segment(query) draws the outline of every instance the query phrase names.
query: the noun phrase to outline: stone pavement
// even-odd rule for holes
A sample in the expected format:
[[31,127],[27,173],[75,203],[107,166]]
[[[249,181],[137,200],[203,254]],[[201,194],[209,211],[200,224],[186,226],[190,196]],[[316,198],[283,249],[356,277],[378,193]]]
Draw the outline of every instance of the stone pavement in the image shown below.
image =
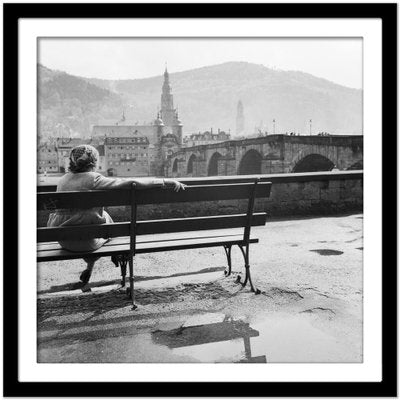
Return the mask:
[[223,249],[215,248],[140,255],[135,261],[137,311],[132,311],[126,293],[116,290],[119,279],[119,272],[108,259],[102,259],[96,265],[91,282],[91,292],[83,294],[76,284],[84,263],[80,260],[38,264],[38,362],[300,362],[362,362],[362,263],[363,249],[362,214],[345,216],[277,221],[269,221],[265,227],[254,228],[254,232],[260,239],[260,243],[252,246],[250,261],[253,280],[262,293],[257,296],[234,282],[237,274],[243,271],[241,255],[238,249],[233,250],[233,274],[229,278],[222,275],[226,262]]

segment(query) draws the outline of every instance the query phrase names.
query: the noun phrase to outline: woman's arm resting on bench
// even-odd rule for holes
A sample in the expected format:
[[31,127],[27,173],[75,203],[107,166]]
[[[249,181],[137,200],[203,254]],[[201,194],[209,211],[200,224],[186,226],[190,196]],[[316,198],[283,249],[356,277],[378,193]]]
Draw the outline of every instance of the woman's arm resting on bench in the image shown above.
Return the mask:
[[105,177],[100,174],[95,177],[94,185],[94,189],[100,190],[109,189],[120,189],[129,187],[132,183],[136,183],[138,189],[145,189],[154,187],[167,188],[173,188],[175,191],[184,190],[186,186],[178,181],[173,179],[165,178],[166,179],[158,178],[115,178]]

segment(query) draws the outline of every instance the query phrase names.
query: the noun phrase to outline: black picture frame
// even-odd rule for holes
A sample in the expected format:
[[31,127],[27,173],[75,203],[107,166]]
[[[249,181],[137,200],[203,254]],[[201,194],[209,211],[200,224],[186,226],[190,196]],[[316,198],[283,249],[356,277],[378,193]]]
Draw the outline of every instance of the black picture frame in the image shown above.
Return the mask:
[[[396,164],[397,156],[397,36],[397,4],[164,4],[10,4],[3,4],[4,86],[4,130],[3,166],[4,176],[3,192],[4,237],[3,242],[4,256],[3,269],[4,295],[3,299],[4,325],[3,347],[4,397],[41,396],[75,396],[108,397],[120,396],[139,397],[158,396],[162,397],[219,396],[231,397],[320,396],[397,396],[397,317],[396,292],[397,287],[396,254],[397,236],[396,230],[397,182]],[[383,72],[382,91],[383,173],[383,234],[382,241],[383,251],[382,310],[383,314],[382,377],[382,382],[215,382],[179,382],[178,376],[176,382],[160,383],[155,376],[153,382],[144,383],[108,382],[18,382],[18,306],[24,306],[18,303],[18,253],[21,249],[18,244],[18,161],[17,152],[19,140],[18,133],[18,19],[23,18],[127,18],[131,16],[137,18],[195,18],[304,18],[378,18],[382,20],[382,62]]]

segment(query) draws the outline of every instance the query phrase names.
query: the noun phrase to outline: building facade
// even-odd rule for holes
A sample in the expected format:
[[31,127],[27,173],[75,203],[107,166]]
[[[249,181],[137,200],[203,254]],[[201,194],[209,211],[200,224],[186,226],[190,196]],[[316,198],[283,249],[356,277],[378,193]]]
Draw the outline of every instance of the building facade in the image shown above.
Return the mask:
[[37,173],[52,173],[59,172],[58,158],[57,149],[55,145],[50,143],[44,143],[39,146],[37,152]]
[[[113,162],[113,164],[107,164],[107,171],[111,169],[113,174],[124,174],[131,173],[133,177],[136,170],[142,176],[163,176],[163,166],[170,154],[177,151],[181,148],[182,144],[183,125],[179,118],[177,110],[174,108],[172,90],[167,69],[165,69],[161,97],[161,108],[156,117],[152,123],[140,125],[126,120],[124,114],[120,120],[113,123],[107,123],[93,126],[92,131],[92,136],[96,138],[104,138],[104,142],[111,138],[118,139],[118,145],[120,152],[109,151],[106,143],[105,157],[107,158],[107,163]],[[120,154],[133,154],[130,149],[122,152],[121,147],[125,146],[130,147],[141,144],[144,148],[144,139],[146,139],[146,150],[137,154],[147,154],[147,171],[145,175],[143,171],[145,163],[144,159],[139,162],[143,164],[136,163],[135,165],[125,163],[132,163],[132,160],[123,161],[124,168],[121,168],[121,164],[115,166],[115,162],[122,163],[113,159],[108,159],[109,155]],[[128,139],[132,139],[132,142],[127,142]]]
[[145,137],[106,137],[104,145],[104,153],[106,161],[106,175],[111,176],[120,176],[124,177],[135,176],[147,176],[150,174],[149,167],[149,140]]
[[[125,177],[134,176],[164,176],[164,168],[168,157],[180,150],[182,146],[183,125],[179,119],[177,110],[174,106],[172,91],[168,72],[165,68],[161,97],[161,107],[156,117],[151,123],[141,125],[127,121],[124,114],[118,121],[100,124],[92,127],[92,137],[89,139],[65,137],[52,138],[47,142],[38,144],[38,173],[64,173],[68,171],[70,153],[73,148],[82,144],[88,144],[94,146],[99,151],[98,171],[104,175]],[[215,136],[211,135],[211,141]]]
[[212,128],[210,131],[206,131],[202,133],[201,132],[184,137],[183,142],[183,147],[190,147],[198,145],[203,145],[217,143],[225,141],[230,140],[231,136],[230,133],[226,133],[226,132],[219,129],[217,133],[213,133]]

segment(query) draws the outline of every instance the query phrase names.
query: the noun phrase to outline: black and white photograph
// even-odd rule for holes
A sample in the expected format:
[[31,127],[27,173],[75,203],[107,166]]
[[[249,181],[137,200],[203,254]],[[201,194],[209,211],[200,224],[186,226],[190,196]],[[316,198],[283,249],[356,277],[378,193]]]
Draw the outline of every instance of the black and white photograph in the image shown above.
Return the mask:
[[[150,20],[149,8],[143,5],[137,16],[118,19],[80,18],[34,18],[19,19],[18,95],[19,173],[18,229],[24,240],[19,240],[18,301],[19,380],[32,382],[88,382],[136,382],[148,385],[158,382],[245,382],[246,387],[256,382],[379,382],[382,375],[382,295],[390,289],[382,261],[382,164],[387,153],[381,149],[395,117],[381,105],[390,98],[381,95],[390,74],[382,75],[381,60],[387,68],[387,47],[380,45],[382,21],[376,18],[366,19],[287,19],[159,18],[168,5],[163,3]],[[125,7],[110,7],[113,16]]]

